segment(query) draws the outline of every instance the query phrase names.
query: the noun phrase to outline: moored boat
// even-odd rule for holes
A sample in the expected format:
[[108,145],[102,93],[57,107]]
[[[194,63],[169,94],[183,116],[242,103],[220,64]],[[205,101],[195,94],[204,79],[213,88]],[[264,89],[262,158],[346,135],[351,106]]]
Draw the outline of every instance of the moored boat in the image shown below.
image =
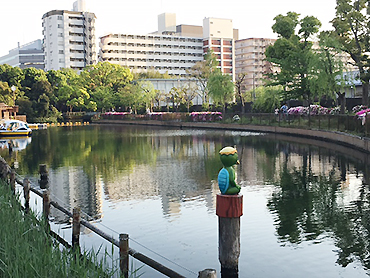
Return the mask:
[[17,136],[29,136],[32,134],[32,130],[31,130],[26,122],[15,120],[9,119],[11,120],[1,120],[0,123],[0,137]]

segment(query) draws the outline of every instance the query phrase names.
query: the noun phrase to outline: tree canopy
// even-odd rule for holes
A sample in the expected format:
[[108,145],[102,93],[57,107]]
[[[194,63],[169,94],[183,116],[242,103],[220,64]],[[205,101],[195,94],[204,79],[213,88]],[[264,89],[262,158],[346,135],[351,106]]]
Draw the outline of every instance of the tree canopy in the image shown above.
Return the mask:
[[336,11],[335,18],[331,21],[334,28],[333,35],[340,43],[344,52],[348,53],[354,62],[354,64],[358,69],[360,73],[360,78],[362,82],[362,102],[365,106],[369,104],[368,96],[370,73],[370,60],[369,56],[370,44],[370,5],[368,0],[337,0]]
[[312,99],[309,81],[312,73],[310,61],[314,55],[312,48],[313,44],[309,39],[318,32],[321,25],[320,21],[316,18],[311,16],[307,16],[299,20],[299,14],[292,12],[288,12],[287,15],[279,15],[274,18],[275,22],[272,27],[273,31],[278,34],[278,38],[274,44],[268,47],[265,54],[267,60],[279,68],[280,70],[268,75],[271,80],[270,85],[279,85],[283,86],[284,99]]

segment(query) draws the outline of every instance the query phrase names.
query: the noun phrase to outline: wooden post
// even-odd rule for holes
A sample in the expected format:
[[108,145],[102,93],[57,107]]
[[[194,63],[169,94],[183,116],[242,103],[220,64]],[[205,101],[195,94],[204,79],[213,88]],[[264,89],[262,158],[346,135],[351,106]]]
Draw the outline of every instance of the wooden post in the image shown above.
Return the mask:
[[50,195],[49,190],[45,189],[43,192],[43,215],[45,220],[48,221],[50,212]]
[[73,208],[73,218],[72,237],[72,246],[75,251],[79,251],[80,247],[79,243],[80,233],[80,219],[81,221],[80,214],[80,209],[78,208]]
[[29,212],[29,208],[30,192],[30,183],[28,179],[26,177],[23,181],[23,187],[25,203],[25,212],[27,213]]
[[120,260],[120,267],[121,275],[126,278],[128,277],[129,263],[129,243],[128,238],[129,240],[129,235],[127,234],[120,234],[119,236],[119,240]]
[[49,181],[48,177],[48,173],[46,164],[40,164],[39,167],[39,171],[40,177],[39,184],[41,189],[44,189],[48,188],[48,183]]
[[216,214],[218,215],[219,223],[219,260],[221,264],[221,278],[238,278],[238,262],[240,254],[240,218],[243,212],[242,203],[243,205],[243,195],[226,195],[218,194],[216,200]]
[[199,273],[198,278],[217,278],[216,270],[214,269],[204,269],[206,270],[199,271]]
[[16,170],[12,169],[10,175],[10,183],[11,189],[14,195],[15,193],[15,171]]

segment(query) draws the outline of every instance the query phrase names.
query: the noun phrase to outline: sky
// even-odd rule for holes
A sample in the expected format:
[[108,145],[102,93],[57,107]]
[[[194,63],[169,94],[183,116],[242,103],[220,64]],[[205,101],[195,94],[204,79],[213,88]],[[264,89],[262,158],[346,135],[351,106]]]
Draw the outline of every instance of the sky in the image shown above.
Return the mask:
[[[273,18],[279,14],[285,15],[290,11],[301,14],[301,19],[305,16],[315,16],[322,22],[322,30],[328,30],[332,28],[330,22],[335,16],[336,0],[225,0],[133,0],[129,1],[117,0],[85,0],[87,11],[95,13],[96,17],[96,37],[98,38],[108,33],[139,34],[146,34],[156,31],[158,24],[157,18],[160,13],[176,13],[176,24],[197,25],[202,26],[204,17],[210,17],[232,19],[234,28],[239,29],[239,39],[256,37],[261,38],[277,38],[271,28],[274,22]],[[17,47],[18,42],[22,45],[38,39],[42,39],[42,15],[52,10],[72,10],[74,0],[1,0],[2,4],[0,10],[0,56],[8,54],[9,50]]]

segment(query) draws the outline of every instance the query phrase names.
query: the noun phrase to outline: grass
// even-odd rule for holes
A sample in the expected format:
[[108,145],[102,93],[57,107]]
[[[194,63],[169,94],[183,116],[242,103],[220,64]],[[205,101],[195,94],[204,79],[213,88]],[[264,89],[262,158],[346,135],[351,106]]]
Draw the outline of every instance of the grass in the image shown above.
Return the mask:
[[97,254],[92,251],[87,253],[85,251],[81,257],[72,251],[60,247],[58,243],[50,237],[44,224],[40,223],[34,214],[24,214],[20,206],[18,197],[12,194],[9,186],[0,179],[0,221],[1,225],[0,230],[0,276],[5,278],[10,277],[14,278],[21,277],[79,277],[111,277],[118,276],[117,271],[111,270],[107,266],[112,257],[106,252],[98,261]]

